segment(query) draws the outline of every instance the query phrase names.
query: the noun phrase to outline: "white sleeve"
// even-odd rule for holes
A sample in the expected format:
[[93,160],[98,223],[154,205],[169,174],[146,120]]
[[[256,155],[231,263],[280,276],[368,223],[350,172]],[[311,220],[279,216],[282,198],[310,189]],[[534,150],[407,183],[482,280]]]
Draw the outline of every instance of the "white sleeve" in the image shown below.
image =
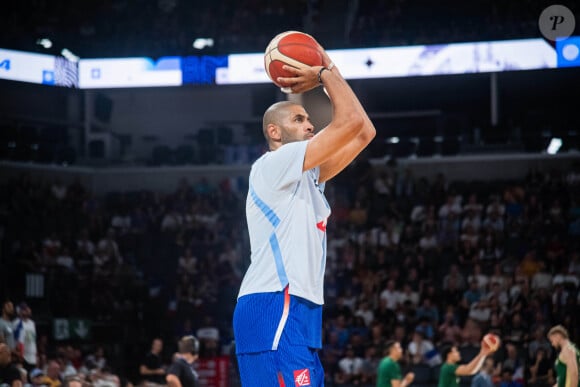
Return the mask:
[[260,172],[265,183],[276,190],[282,189],[300,180],[303,172],[304,158],[308,141],[301,141],[286,144],[274,151],[270,152],[264,160],[267,164],[261,168]]

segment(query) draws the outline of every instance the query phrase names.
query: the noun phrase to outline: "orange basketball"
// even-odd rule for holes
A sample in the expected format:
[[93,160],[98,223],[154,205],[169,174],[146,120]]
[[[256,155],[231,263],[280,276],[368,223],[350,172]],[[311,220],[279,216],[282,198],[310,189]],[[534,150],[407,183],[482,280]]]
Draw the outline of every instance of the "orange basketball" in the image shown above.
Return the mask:
[[279,34],[270,41],[265,51],[264,60],[265,69],[270,79],[279,87],[286,87],[291,85],[281,83],[277,81],[277,77],[292,77],[295,75],[282,69],[282,66],[286,64],[297,68],[301,68],[305,66],[322,66],[322,55],[314,38],[307,34],[296,31],[288,31]]
[[489,349],[493,352],[497,351],[500,345],[500,338],[496,335],[491,333],[487,333],[483,338],[482,341],[482,345]]

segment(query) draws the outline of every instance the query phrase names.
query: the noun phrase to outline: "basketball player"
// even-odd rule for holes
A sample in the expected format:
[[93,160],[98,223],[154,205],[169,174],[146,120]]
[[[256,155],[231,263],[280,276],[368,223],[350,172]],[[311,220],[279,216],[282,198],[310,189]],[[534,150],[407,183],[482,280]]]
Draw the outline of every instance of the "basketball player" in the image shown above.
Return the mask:
[[307,112],[301,105],[286,101],[276,103],[268,108],[263,117],[263,132],[270,150],[253,164],[250,173],[246,212],[251,248],[251,263],[242,282],[234,315],[234,331],[238,364],[243,387],[264,386],[322,386],[324,377],[317,351],[321,346],[323,287],[326,258],[326,224],[331,211],[323,193],[325,183],[339,173],[368,145],[375,135],[375,129],[356,96],[321,46],[323,65],[299,69],[285,66],[295,77],[278,79],[284,83],[291,83],[290,91],[294,93],[305,92],[323,84],[333,106],[332,120],[327,127],[316,133]]
[[199,341],[195,336],[189,335],[181,338],[178,343],[178,354],[175,355],[171,365],[170,366],[167,371],[166,380],[168,387],[199,387],[199,378],[197,373],[193,366],[194,362],[197,360],[199,351]]
[[476,374],[481,369],[484,364],[486,357],[492,353],[493,351],[487,346],[482,345],[479,353],[468,364],[460,365],[456,364],[461,360],[461,355],[458,349],[454,344],[443,348],[441,351],[442,358],[444,362],[440,369],[439,380],[438,387],[459,387],[459,376],[468,376]]
[[561,325],[557,325],[550,329],[547,336],[551,343],[559,352],[555,365],[557,380],[555,387],[579,387],[580,383],[579,371],[580,367],[580,352],[578,349],[569,339],[568,331]]
[[412,372],[406,374],[404,378],[402,376],[401,370],[398,363],[402,356],[403,351],[399,342],[395,341],[388,341],[385,346],[387,354],[381,361],[378,368],[377,383],[377,387],[406,387],[410,385],[414,379],[414,375]]

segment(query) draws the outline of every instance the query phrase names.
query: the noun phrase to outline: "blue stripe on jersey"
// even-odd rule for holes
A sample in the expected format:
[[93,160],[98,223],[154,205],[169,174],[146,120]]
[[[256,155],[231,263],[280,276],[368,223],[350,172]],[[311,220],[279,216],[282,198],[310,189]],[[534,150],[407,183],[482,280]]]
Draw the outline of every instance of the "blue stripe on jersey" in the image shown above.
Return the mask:
[[[277,237],[274,231],[270,237],[270,243],[276,266],[276,268],[282,287],[285,287],[288,283],[287,275],[284,267],[282,255]],[[255,192],[251,185],[249,189],[252,199],[256,205],[270,222],[273,227],[277,227],[280,222],[279,217],[275,213]]]
[[280,222],[280,220],[273,210],[264,202],[258,197],[254,190],[252,186],[249,187],[250,194],[254,202],[274,227],[277,227]]
[[270,245],[273,253],[277,271],[282,287],[288,286],[288,280],[283,261],[282,254],[280,249],[278,240],[274,231],[270,237]]

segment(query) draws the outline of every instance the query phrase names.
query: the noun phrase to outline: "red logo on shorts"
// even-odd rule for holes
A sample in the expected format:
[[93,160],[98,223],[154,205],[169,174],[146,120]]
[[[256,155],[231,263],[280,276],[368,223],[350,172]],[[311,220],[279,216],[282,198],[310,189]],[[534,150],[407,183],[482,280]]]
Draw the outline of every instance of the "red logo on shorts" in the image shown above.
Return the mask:
[[294,375],[295,387],[308,386],[310,386],[310,380],[309,369],[303,369],[301,370],[295,370],[293,371]]

